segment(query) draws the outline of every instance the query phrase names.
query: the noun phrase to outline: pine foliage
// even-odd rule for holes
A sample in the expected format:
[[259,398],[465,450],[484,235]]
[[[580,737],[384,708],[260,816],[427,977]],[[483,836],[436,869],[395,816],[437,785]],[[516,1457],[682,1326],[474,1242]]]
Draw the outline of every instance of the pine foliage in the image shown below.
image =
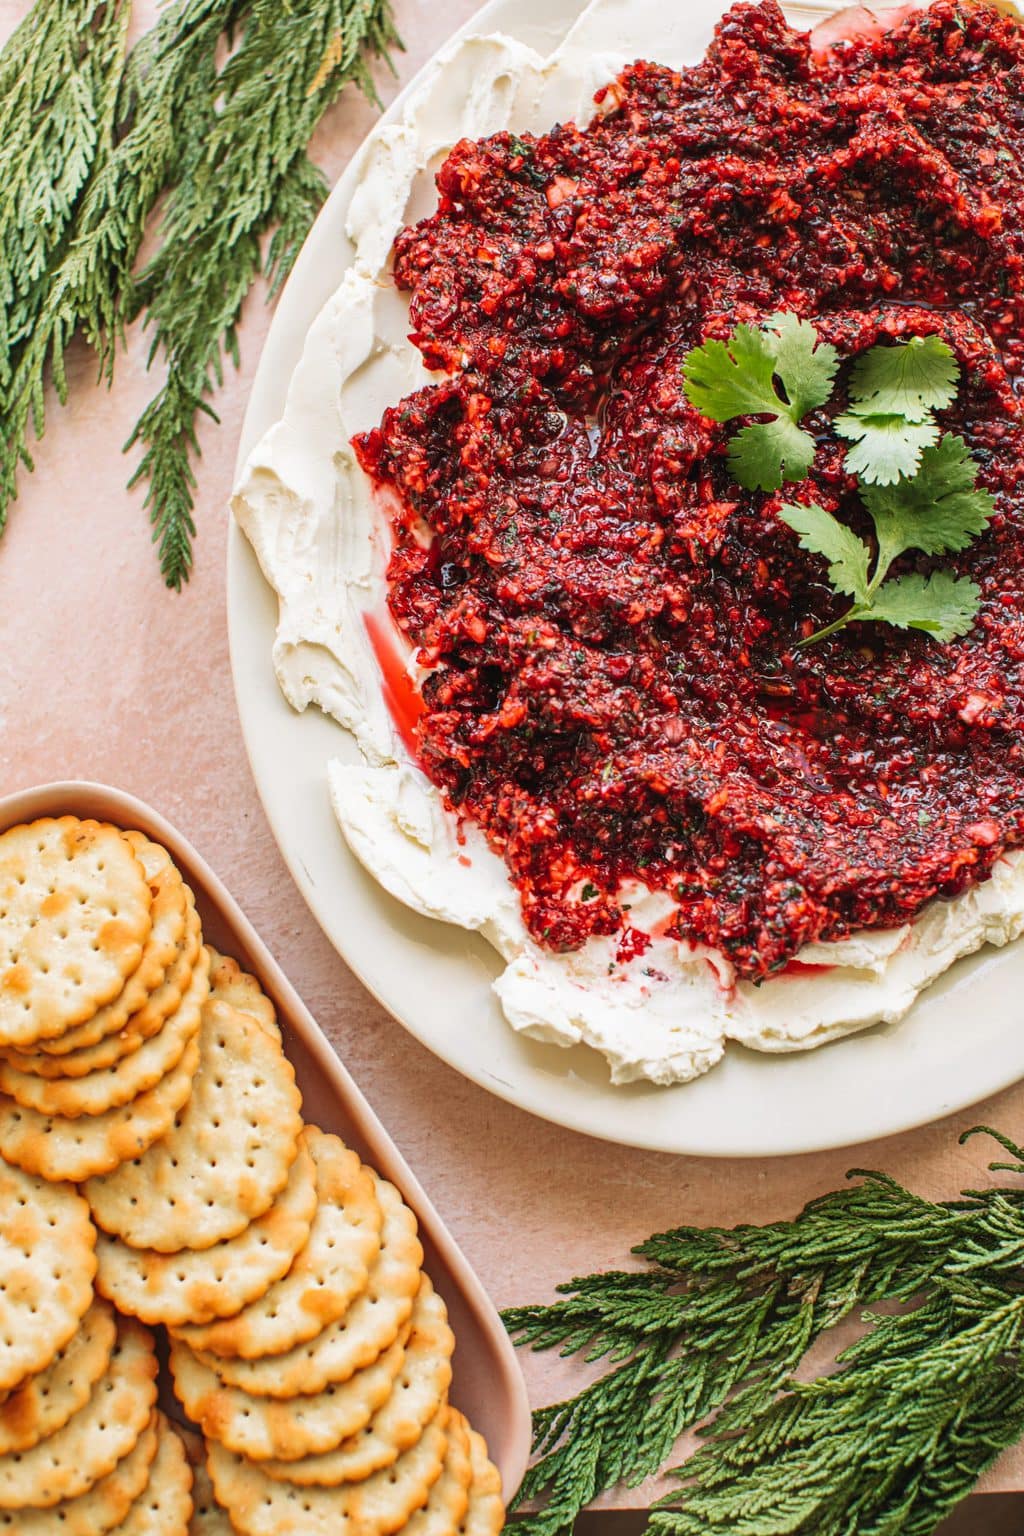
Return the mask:
[[[44,385],[51,376],[61,402],[67,399],[64,351],[77,333],[96,351],[102,376],[109,381],[127,323],[141,315],[152,331],[151,361],[167,374],[130,437],[145,450],[131,483],[142,479],[167,585],[180,588],[191,570],[198,411],[214,414],[208,397],[221,380],[224,353],[237,363],[237,327],[243,301],[262,269],[275,292],[287,275],[327,190],[305,150],[322,114],[349,81],[374,96],[368,60],[397,44],[387,0],[169,0],[151,31],[126,55],[127,0],[39,0],[0,54],[0,164],[6,196],[0,205],[0,530],[17,492],[18,466],[32,467],[30,440],[44,431]],[[139,274],[140,247],[164,200],[155,256]]]
[[[654,1236],[635,1250],[646,1268],[572,1280],[554,1305],[511,1308],[504,1321],[518,1342],[609,1364],[609,1370],[571,1399],[535,1413],[535,1459],[518,1498],[538,1505],[517,1527],[521,1536],[551,1536],[570,1531],[578,1511],[617,1481],[633,1486],[667,1467],[680,1434],[696,1428],[703,1439],[697,1453],[671,1473],[679,1485],[651,1515],[651,1531],[666,1536],[928,1536],[998,1454],[1024,1434],[1024,1186],[967,1192],[957,1201],[938,1204],[919,1198],[881,1173],[858,1173],[861,1182],[812,1202],[794,1221],[729,1229],[681,1228]],[[867,1331],[838,1356],[833,1371],[810,1383],[795,1379],[810,1345],[851,1315],[868,1323]],[[1013,1160],[992,1168],[1024,1175],[1024,1150],[991,1131]]]

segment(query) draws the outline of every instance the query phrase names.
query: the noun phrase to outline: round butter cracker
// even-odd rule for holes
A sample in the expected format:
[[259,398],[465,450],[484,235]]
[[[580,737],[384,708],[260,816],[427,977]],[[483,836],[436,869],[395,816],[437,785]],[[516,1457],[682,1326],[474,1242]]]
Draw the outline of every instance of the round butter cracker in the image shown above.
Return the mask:
[[131,1506],[121,1523],[116,1526],[112,1536],[188,1536],[193,1506],[192,1494],[193,1474],[187,1458],[184,1444],[163,1413],[157,1413],[157,1448],[146,1485]]
[[27,1378],[0,1403],[0,1456],[29,1449],[61,1428],[87,1401],[93,1388],[109,1367],[117,1331],[113,1310],[98,1296],[79,1323],[75,1333],[44,1370]]
[[383,1215],[370,1173],[362,1167],[359,1157],[338,1138],[309,1125],[301,1134],[317,1168],[317,1209],[307,1242],[289,1271],[258,1300],[233,1317],[206,1325],[188,1325],[176,1331],[196,1350],[253,1359],[286,1352],[320,1333],[324,1328],[344,1315],[353,1299],[366,1289],[369,1271],[380,1252],[380,1233]]
[[45,1370],[70,1341],[93,1301],[93,1281],[97,1264],[95,1253],[96,1234],[83,1199],[68,1183],[53,1184],[0,1161],[0,1355],[0,1392],[18,1387],[25,1378]]
[[49,1179],[82,1182],[138,1157],[173,1127],[176,1115],[189,1098],[200,1060],[198,1038],[194,1038],[187,1046],[179,1064],[157,1084],[127,1104],[98,1115],[73,1117],[47,1116],[18,1105],[12,1100],[0,1095],[0,1156],[28,1171]]
[[[448,1325],[446,1307],[425,1274],[411,1319],[411,1328],[404,1347],[404,1359],[385,1400],[360,1431],[326,1453],[305,1456],[301,1461],[267,1460],[263,1469],[272,1477],[289,1481],[298,1486],[335,1486],[344,1482],[359,1481],[391,1465],[420,1438],[425,1425],[435,1418],[445,1403],[452,1376],[451,1361],[455,1339]],[[345,1386],[361,1380],[362,1372],[353,1377]],[[468,1483],[468,1446],[466,1450],[466,1487]]]
[[41,1042],[30,1054],[23,1067],[41,1076],[80,1076],[110,1065],[129,1054],[162,1028],[165,1021],[178,1007],[190,983],[193,969],[198,959],[202,938],[201,922],[195,909],[193,893],[184,886],[186,905],[185,926],[173,960],[162,982],[148,997],[141,1007],[119,1027],[110,1026],[110,1016],[103,1009],[87,1021],[53,1040]]
[[140,963],[151,926],[152,895],[144,869],[130,843],[115,827],[68,816],[10,828],[0,835],[0,1045],[28,1045],[55,1036],[80,1023],[119,994]]
[[79,1496],[108,1474],[128,1455],[147,1426],[156,1400],[157,1362],[150,1333],[133,1320],[121,1319],[108,1371],[94,1387],[86,1403],[61,1428],[29,1450],[0,1457],[0,1509],[45,1508]]
[[21,1107],[33,1109],[41,1114],[73,1118],[84,1115],[95,1116],[125,1104],[154,1086],[180,1063],[188,1044],[199,1032],[202,1006],[208,994],[209,959],[204,950],[192,974],[190,985],[177,1010],[166,1020],[160,1031],[141,1045],[140,1049],[111,1065],[81,1077],[49,1079],[16,1069],[9,1061],[0,1060],[0,1091],[14,1099]]
[[187,889],[179,872],[165,849],[138,831],[126,831],[121,834],[128,841],[144,871],[151,895],[151,926],[140,961],[117,996],[101,1010],[104,1033],[113,1033],[145,1004],[150,995],[160,986],[174,960],[185,929],[188,908]]
[[375,1362],[342,1383],[333,1384],[320,1393],[295,1397],[287,1400],[253,1397],[235,1388],[224,1386],[216,1374],[178,1339],[171,1340],[170,1363],[176,1393],[188,1416],[210,1437],[253,1462],[272,1459],[294,1460],[328,1451],[366,1426],[382,1403],[386,1402],[404,1360],[404,1346],[399,1340]]
[[236,1237],[202,1250],[182,1250],[172,1255],[134,1249],[100,1232],[97,1242],[97,1290],[114,1301],[120,1310],[152,1324],[181,1325],[195,1319],[206,1321],[232,1314],[256,1299],[287,1270],[307,1240],[316,1207],[316,1179],[313,1161],[303,1144],[290,1171],[288,1183],[271,1208]]
[[198,1038],[199,1066],[188,1102],[161,1141],[110,1176],[91,1179],[85,1192],[98,1225],[132,1246],[168,1253],[186,1248],[201,1249],[235,1236],[267,1210],[284,1187],[299,1146],[301,1099],[293,1071],[278,1041],[249,1016],[220,1001],[205,1004]]
[[440,1477],[432,1486],[427,1503],[411,1517],[404,1528],[405,1536],[457,1536],[460,1524],[468,1510],[472,1472],[468,1426],[463,1414],[449,1407],[443,1420],[443,1426],[448,1437],[446,1456]]
[[428,1502],[431,1489],[442,1473],[448,1437],[437,1421],[428,1426],[419,1443],[404,1454],[394,1466],[363,1481],[327,1489],[302,1489],[270,1479],[260,1468],[211,1441],[208,1466],[218,1501],[227,1509],[233,1525],[242,1536],[337,1536],[342,1529],[346,1536],[391,1536]]
[[63,1536],[106,1536],[118,1525],[145,1486],[157,1447],[157,1422],[155,1412],[132,1450],[103,1478],[81,1495],[47,1508],[0,1510],[0,1536]]
[[470,1486],[468,1508],[458,1527],[459,1536],[499,1536],[505,1523],[505,1514],[500,1473],[489,1458],[486,1442],[478,1432],[469,1427],[468,1431],[472,1479]]
[[372,1363],[393,1344],[407,1326],[420,1283],[423,1254],[414,1217],[394,1186],[372,1173],[377,1198],[383,1213],[380,1253],[369,1274],[366,1291],[354,1300],[345,1315],[306,1343],[284,1353],[255,1361],[201,1353],[200,1359],[218,1374],[223,1382],[254,1395],[282,1399],[321,1392],[331,1384],[341,1382]]
[[255,977],[243,971],[236,960],[221,954],[210,946],[211,958],[211,1000],[225,1002],[256,1019],[262,1026],[279,1039],[281,1034],[273,1005]]
[[200,1061],[200,1043],[191,1039],[176,1067],[143,1094],[102,1115],[41,1115],[34,1109],[24,1109],[11,1098],[0,1097],[0,1156],[33,1174],[40,1174],[49,1180],[71,1180],[78,1184],[98,1174],[107,1174],[124,1162],[141,1154],[170,1130],[181,1107],[188,1099]]
[[193,1501],[193,1511],[188,1529],[189,1536],[237,1536],[226,1512],[217,1501],[206,1465],[206,1446],[203,1437],[190,1431],[182,1430],[182,1436],[193,1475],[192,1497]]

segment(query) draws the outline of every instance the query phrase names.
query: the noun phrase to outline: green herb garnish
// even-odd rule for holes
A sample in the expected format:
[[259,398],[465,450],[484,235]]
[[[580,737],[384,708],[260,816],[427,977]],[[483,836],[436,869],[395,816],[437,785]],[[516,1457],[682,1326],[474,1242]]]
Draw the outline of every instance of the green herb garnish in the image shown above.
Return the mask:
[[[511,1334],[524,1344],[583,1358],[589,1382],[575,1396],[534,1413],[534,1460],[516,1501],[537,1501],[516,1526],[518,1536],[563,1536],[589,1501],[618,1482],[631,1486],[668,1468],[680,1485],[655,1509],[648,1530],[658,1536],[929,1536],[997,1455],[1024,1434],[1024,1186],[965,1192],[960,1200],[938,1204],[916,1196],[883,1174],[867,1173],[856,1186],[815,1199],[795,1220],[733,1229],[683,1227],[651,1238],[633,1250],[647,1265],[638,1271],[596,1274],[566,1283],[554,1305],[517,1307],[503,1314]],[[868,1322],[868,1333],[838,1355],[833,1373],[805,1383],[793,1380],[812,1345],[846,1317]],[[671,1467],[677,1438],[695,1428],[704,1439],[695,1457]],[[1024,1149],[991,1132],[1012,1158],[991,1168],[1024,1176]],[[597,1360],[610,1367],[594,1381]]]
[[893,484],[902,476],[914,475],[919,467],[923,450],[938,441],[939,429],[934,421],[910,422],[901,417],[875,415],[857,416],[850,412],[835,418],[834,429],[853,444],[847,454],[845,464],[848,471],[857,475],[864,484]]
[[786,504],[778,514],[800,537],[800,547],[829,559],[829,580],[836,591],[854,598],[850,610],[809,638],[816,641],[855,620],[880,622],[926,632],[942,643],[967,633],[974,622],[981,595],[975,582],[940,570],[926,577],[916,573],[889,579],[888,572],[899,555],[911,549],[934,555],[962,550],[986,527],[995,507],[992,495],[975,487],[977,467],[962,438],[950,435],[923,452],[919,470],[914,477],[891,486],[861,485],[861,495],[875,525],[877,549],[870,575],[871,551],[866,543],[819,505]]
[[907,342],[892,346],[877,346],[856,357],[851,370],[850,396],[854,409],[865,415],[897,415],[911,421],[924,421],[932,411],[950,405],[956,397],[959,368],[950,348],[937,336],[911,337]]
[[949,347],[938,337],[912,338],[903,345],[873,347],[856,359],[851,370],[849,410],[834,421],[836,432],[854,444],[846,458],[846,468],[868,484],[888,485],[917,472],[923,450],[938,441],[939,429],[932,412],[953,403],[960,369]]
[[[788,480],[802,480],[811,466],[815,451],[814,438],[798,424],[808,412],[829,400],[839,357],[833,346],[819,342],[813,326],[788,312],[773,315],[762,329],[740,323],[727,343],[711,339],[689,353],[683,364],[687,398],[706,417],[723,423],[744,415],[769,415],[770,422],[747,425],[734,435],[729,446],[729,462],[738,483],[749,489],[775,490]],[[783,387],[784,398],[777,392],[776,376]]]
[[[960,371],[952,350],[940,338],[930,336],[891,346],[877,345],[859,356],[851,368],[848,410],[833,421],[835,431],[852,443],[844,462],[874,523],[877,543],[874,554],[868,544],[819,504],[785,504],[778,515],[799,535],[801,548],[827,558],[830,584],[853,601],[847,612],[803,643],[829,636],[854,621],[872,621],[924,632],[943,643],[970,631],[981,596],[976,583],[943,570],[889,577],[893,561],[911,549],[933,556],[962,550],[985,529],[994,511],[994,497],[976,485],[978,466],[962,437],[941,434],[933,413],[954,400]],[[745,489],[775,490],[786,480],[804,479],[814,461],[815,439],[800,424],[806,414],[829,399],[838,363],[835,349],[818,341],[814,326],[791,315],[776,314],[760,330],[741,323],[727,342],[709,341],[689,353],[683,367],[687,398],[704,415],[721,423],[752,414],[771,415],[772,421],[745,426],[730,439],[729,469]],[[784,402],[777,392],[776,379],[786,394]]]

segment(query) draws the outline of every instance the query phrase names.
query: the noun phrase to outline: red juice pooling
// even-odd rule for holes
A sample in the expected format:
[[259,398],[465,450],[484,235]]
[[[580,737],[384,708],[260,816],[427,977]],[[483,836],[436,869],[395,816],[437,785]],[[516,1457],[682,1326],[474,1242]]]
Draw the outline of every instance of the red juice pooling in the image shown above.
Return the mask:
[[382,676],[382,690],[385,702],[402,742],[411,755],[415,756],[418,750],[417,729],[424,712],[423,702],[409,675],[388,621],[366,612],[363,616],[364,627]]
[[[534,939],[556,949],[631,928],[620,883],[637,879],[676,903],[669,934],[724,950],[742,978],[784,970],[804,944],[907,921],[935,896],[951,896],[983,878],[1024,832],[1024,546],[1020,508],[1024,294],[1024,40],[1019,24],[984,6],[940,2],[886,31],[823,44],[791,29],[769,0],[727,13],[702,64],[681,73],[638,62],[602,93],[592,126],[458,144],[438,174],[439,211],[398,238],[395,280],[411,293],[412,337],[428,364],[449,376],[407,398],[356,444],[364,469],[399,498],[388,577],[390,614],[429,669],[414,730],[417,758],[457,815],[475,820],[506,861]],[[969,635],[950,644],[863,623],[803,650],[798,643],[848,606],[778,514],[784,500],[817,501],[866,536],[870,528],[830,419],[844,406],[845,363],[834,402],[807,418],[820,447],[808,480],[777,493],[745,492],[731,480],[725,455],[730,429],[702,419],[683,394],[682,361],[691,347],[785,308],[809,319],[846,360],[875,344],[935,333],[955,350],[962,386],[940,425],[964,436],[997,507],[987,532],[944,565],[981,587],[981,609]],[[936,562],[908,553],[895,569],[929,571]]]

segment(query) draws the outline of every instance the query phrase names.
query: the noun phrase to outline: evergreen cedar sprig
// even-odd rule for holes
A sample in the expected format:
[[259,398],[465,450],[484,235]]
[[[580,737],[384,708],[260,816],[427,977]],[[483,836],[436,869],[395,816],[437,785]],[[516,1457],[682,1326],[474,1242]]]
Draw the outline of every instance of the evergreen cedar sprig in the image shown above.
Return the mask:
[[[200,85],[210,89],[215,50],[231,8],[219,0],[186,0],[165,10],[158,23],[126,60],[123,53],[107,68],[104,111],[90,116],[96,147],[73,219],[55,237],[46,272],[22,307],[19,324],[7,328],[21,344],[6,351],[9,372],[0,389],[0,530],[16,494],[19,463],[33,467],[28,441],[30,429],[38,438],[44,431],[44,386],[49,373],[62,404],[68,399],[63,352],[77,332],[98,352],[102,376],[111,378],[115,349],[122,339],[133,269],[146,225],[156,201],[169,178],[190,98]],[[39,0],[24,27],[79,28],[83,18],[83,6]],[[32,223],[33,197],[30,190],[7,205],[15,230]],[[105,5],[94,9],[117,20],[121,39],[130,8]],[[17,33],[0,56],[1,70],[17,38]]]
[[[178,587],[190,567],[194,478],[189,455],[196,450],[194,426],[199,409],[214,415],[206,398],[222,379],[222,350],[238,365],[236,330],[243,300],[262,269],[275,292],[286,277],[326,193],[325,179],[307,156],[306,147],[321,116],[347,82],[354,81],[372,101],[377,98],[363,52],[364,45],[380,55],[396,41],[387,6],[376,0],[255,0],[240,44],[215,82],[220,103],[204,134],[191,137],[162,227],[163,246],[139,278],[134,306],[153,331],[152,355],[167,356],[168,379],[135,426],[127,447],[141,442],[145,451],[131,483],[148,481],[147,505],[161,540],[161,563],[168,583]],[[271,229],[275,231],[264,262],[260,241]]]
[[[72,220],[77,199],[90,174],[115,105],[110,81],[116,81],[124,56],[124,18],[103,0],[77,5],[73,0],[38,5],[14,32],[0,58],[0,156],[4,193],[0,206],[0,387],[9,383],[11,351],[27,337],[54,250],[59,247]],[[23,218],[24,208],[31,207],[32,219]]]
[[18,464],[33,465],[26,440],[30,423],[37,435],[42,431],[44,370],[49,366],[60,398],[67,394],[62,355],[79,317],[54,291],[60,284],[61,253],[73,239],[77,207],[96,168],[106,156],[117,115],[119,83],[124,65],[127,10],[95,0],[40,0],[0,53],[0,218],[0,531],[4,525],[8,503],[15,497]]
[[[44,430],[44,382],[51,375],[62,403],[67,399],[64,350],[77,332],[94,348],[107,381],[127,323],[140,316],[152,327],[151,361],[167,365],[166,381],[138,421],[127,446],[141,442],[145,452],[131,482],[148,481],[147,503],[167,585],[181,589],[192,563],[197,411],[214,413],[207,397],[222,378],[222,349],[237,363],[236,329],[245,295],[263,270],[275,291],[285,279],[326,192],[324,180],[305,150],[324,111],[350,81],[376,100],[366,58],[398,44],[387,0],[175,0],[126,58],[127,0],[40,0],[0,53],[0,169],[7,194],[0,210],[0,532],[17,491],[18,468],[32,465],[28,439]],[[168,194],[156,254],[141,275],[135,272],[142,239],[163,194]],[[226,64],[218,66],[222,45],[230,45]]]
[[[1024,1433],[1024,1186],[965,1192],[960,1200],[938,1204],[917,1197],[883,1174],[857,1172],[863,1182],[811,1202],[796,1219],[762,1227],[682,1228],[653,1237],[635,1249],[648,1268],[589,1276],[560,1286],[561,1301],[507,1310],[503,1320],[517,1342],[609,1364],[607,1373],[570,1400],[539,1410],[534,1417],[534,1460],[516,1502],[536,1500],[539,1508],[516,1523],[519,1536],[551,1536],[571,1530],[575,1517],[596,1495],[620,1481],[632,1486],[667,1467],[680,1434],[697,1428],[704,1440],[693,1458],[669,1471],[681,1484],[651,1513],[651,1530],[665,1536],[928,1536],[998,1454]],[[833,1373],[808,1384],[793,1380],[811,1344],[842,1319],[885,1304],[887,1312],[864,1314],[870,1330],[839,1356]],[[986,1127],[1014,1161],[990,1166],[1024,1175],[1024,1149]]]

